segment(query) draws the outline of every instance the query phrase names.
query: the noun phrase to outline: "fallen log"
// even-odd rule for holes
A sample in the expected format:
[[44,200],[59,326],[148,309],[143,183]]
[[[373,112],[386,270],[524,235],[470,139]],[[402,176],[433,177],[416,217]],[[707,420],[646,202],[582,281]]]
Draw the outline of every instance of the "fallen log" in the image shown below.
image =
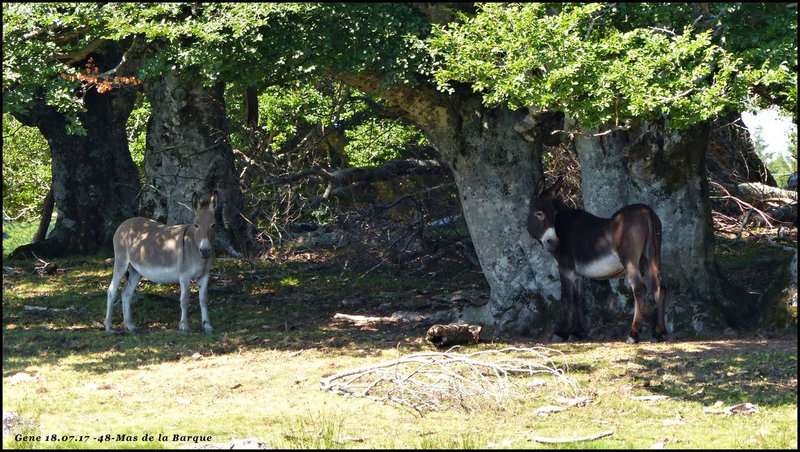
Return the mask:
[[429,328],[426,334],[426,340],[438,348],[449,348],[450,346],[457,345],[475,343],[479,342],[479,338],[482,327],[478,325],[457,324],[445,325],[437,324]]
[[793,202],[797,202],[797,191],[783,189],[759,183],[751,182],[736,184],[722,184],[731,194],[752,203],[753,201],[765,202],[769,201],[780,202],[786,204]]
[[336,313],[333,317],[333,319],[350,321],[358,324],[378,322],[396,323],[398,319],[391,317],[367,316],[359,315],[355,315],[340,313]]

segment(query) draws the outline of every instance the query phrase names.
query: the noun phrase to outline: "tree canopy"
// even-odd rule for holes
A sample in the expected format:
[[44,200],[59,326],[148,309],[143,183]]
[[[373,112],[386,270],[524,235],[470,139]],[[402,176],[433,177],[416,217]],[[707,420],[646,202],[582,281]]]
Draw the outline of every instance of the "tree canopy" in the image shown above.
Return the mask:
[[4,112],[24,108],[36,89],[43,89],[49,103],[64,111],[79,112],[81,90],[105,80],[114,86],[114,69],[90,79],[74,77],[86,69],[76,63],[111,42],[124,44],[130,53],[147,55],[137,74],[144,79],[177,67],[207,83],[222,81],[261,88],[328,73],[373,73],[383,75],[385,83],[415,83],[433,78],[444,91],[454,82],[466,82],[489,103],[565,110],[587,127],[636,119],[669,118],[674,127],[682,127],[731,110],[741,110],[757,102],[777,104],[793,115],[796,111],[797,36],[796,3],[653,4],[581,3],[478,4],[474,11],[451,14],[445,24],[431,24],[423,7],[399,3],[355,4],[345,3],[32,3],[7,5],[4,9]]
[[[566,4],[561,6],[543,3],[506,4],[491,3],[479,6],[478,15],[437,28],[430,42],[432,51],[441,61],[433,75],[444,90],[452,80],[469,83],[490,104],[507,102],[512,108],[531,104],[540,108],[566,111],[592,129],[609,123],[620,124],[627,120],[666,117],[678,129],[729,111],[741,111],[748,107],[753,90],[769,91],[771,100],[795,110],[797,61],[796,32],[796,10],[785,4],[746,6],[751,4],[721,5],[715,15],[682,4]],[[765,46],[752,37],[765,35],[773,47]],[[743,25],[743,19],[758,14],[761,20],[750,19]]]

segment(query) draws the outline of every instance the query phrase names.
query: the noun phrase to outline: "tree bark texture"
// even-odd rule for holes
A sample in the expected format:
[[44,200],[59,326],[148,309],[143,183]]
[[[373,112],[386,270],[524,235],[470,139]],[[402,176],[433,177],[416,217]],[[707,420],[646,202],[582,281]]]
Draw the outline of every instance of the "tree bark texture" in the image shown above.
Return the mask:
[[[628,131],[617,131],[597,137],[577,136],[574,145],[581,165],[584,209],[596,215],[607,218],[624,205],[643,202],[653,208],[662,220],[662,274],[666,288],[667,320],[668,332],[692,330],[700,332],[731,325],[738,326],[757,317],[756,307],[734,295],[718,272],[714,255],[714,241],[706,169],[706,154],[709,144],[710,127],[706,122],[683,132],[667,131],[662,123],[642,123]],[[632,301],[628,299],[617,307],[624,311],[632,306]],[[623,288],[620,279],[616,287]]]
[[[461,205],[480,264],[491,289],[491,302],[479,307],[465,308],[461,318],[468,323],[481,323],[489,333],[538,336],[551,327],[553,302],[557,304],[560,284],[554,259],[528,235],[525,224],[529,202],[535,183],[542,175],[540,142],[543,138],[536,133],[539,122],[528,110],[512,111],[504,107],[486,108],[479,97],[464,90],[448,96],[430,87],[412,88],[402,85],[377,94],[402,108],[425,134],[451,169],[458,187]],[[376,92],[379,86],[379,78],[361,74],[344,77],[347,82],[366,92]]]
[[191,222],[192,218],[190,203],[192,192],[204,197],[216,188],[222,205],[218,210],[218,246],[232,254],[247,253],[253,246],[253,232],[242,216],[243,199],[238,178],[236,174],[223,95],[223,84],[217,84],[212,87],[204,87],[200,83],[184,81],[173,73],[145,82],[145,89],[152,106],[152,114],[148,123],[145,162],[145,185],[139,214],[171,225]]
[[55,257],[71,254],[85,254],[110,249],[112,237],[119,223],[135,215],[136,198],[140,191],[139,173],[130,155],[126,132],[126,121],[134,105],[136,92],[126,87],[120,87],[99,95],[93,87],[84,96],[85,112],[79,116],[86,131],[85,136],[67,134],[67,119],[53,107],[46,104],[45,99],[37,98],[27,114],[14,116],[22,123],[39,129],[49,144],[52,158],[52,191],[58,216],[54,229],[44,241],[20,248],[18,256],[28,255],[31,250],[41,257]]

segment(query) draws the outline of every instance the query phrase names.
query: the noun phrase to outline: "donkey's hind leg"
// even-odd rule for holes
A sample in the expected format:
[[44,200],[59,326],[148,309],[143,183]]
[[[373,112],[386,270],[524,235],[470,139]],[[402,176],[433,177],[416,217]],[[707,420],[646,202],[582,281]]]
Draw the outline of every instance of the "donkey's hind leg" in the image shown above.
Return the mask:
[[649,281],[657,307],[657,314],[655,331],[653,339],[653,342],[660,342],[664,340],[664,337],[667,333],[665,323],[665,290],[662,284],[658,262],[655,260],[650,260],[648,267]]
[[111,282],[107,291],[107,308],[106,317],[104,323],[106,332],[111,332],[113,323],[112,314],[113,316],[113,306],[119,286],[128,266],[128,261],[122,257],[117,257],[115,261]]
[[122,297],[123,320],[125,329],[130,333],[135,332],[135,326],[132,320],[131,307],[130,307],[132,296],[142,276],[139,272],[134,269],[132,265],[131,265],[128,272],[128,279],[126,285],[122,291],[121,299]]
[[629,335],[627,339],[627,343],[632,344],[639,342],[639,336],[641,331],[644,303],[647,294],[647,290],[637,265],[630,262],[626,264],[626,273],[627,279],[632,289],[634,295],[635,303],[634,317]]

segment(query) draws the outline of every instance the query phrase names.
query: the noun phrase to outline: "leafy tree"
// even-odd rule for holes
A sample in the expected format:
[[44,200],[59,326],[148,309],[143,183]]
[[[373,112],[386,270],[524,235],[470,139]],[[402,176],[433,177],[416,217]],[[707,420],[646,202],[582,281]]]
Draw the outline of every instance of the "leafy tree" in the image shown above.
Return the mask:
[[[527,105],[566,112],[580,120],[582,128],[590,130],[609,123],[619,125],[632,120],[654,120],[663,116],[669,119],[672,127],[681,129],[729,111],[740,111],[746,107],[749,93],[758,87],[780,86],[776,95],[790,105],[796,104],[796,83],[792,85],[796,71],[796,32],[792,70],[785,61],[775,67],[771,53],[756,53],[741,35],[753,29],[726,33],[741,38],[724,47],[714,43],[713,29],[698,29],[691,26],[694,16],[690,7],[678,4],[644,5],[566,4],[560,7],[543,3],[511,4],[490,3],[481,6],[476,18],[437,28],[431,43],[433,53],[441,56],[441,62],[434,74],[440,86],[446,90],[451,80],[469,82],[488,104],[508,103],[511,108]],[[788,57],[790,41],[783,35],[782,44],[775,53],[780,57]],[[736,22],[746,15],[738,7],[725,9]],[[661,21],[670,22],[674,30],[660,26]]]
[[49,191],[51,182],[51,171],[49,147],[43,136],[37,129],[23,125],[9,114],[3,114],[3,220],[9,219],[27,221],[38,219],[39,213],[36,207],[41,205],[42,201]]
[[352,164],[356,166],[376,166],[389,160],[406,156],[406,146],[411,145],[423,146],[426,141],[424,137],[415,127],[406,125],[398,121],[376,119],[362,124],[353,130],[349,130],[345,133],[349,139],[346,150]]

